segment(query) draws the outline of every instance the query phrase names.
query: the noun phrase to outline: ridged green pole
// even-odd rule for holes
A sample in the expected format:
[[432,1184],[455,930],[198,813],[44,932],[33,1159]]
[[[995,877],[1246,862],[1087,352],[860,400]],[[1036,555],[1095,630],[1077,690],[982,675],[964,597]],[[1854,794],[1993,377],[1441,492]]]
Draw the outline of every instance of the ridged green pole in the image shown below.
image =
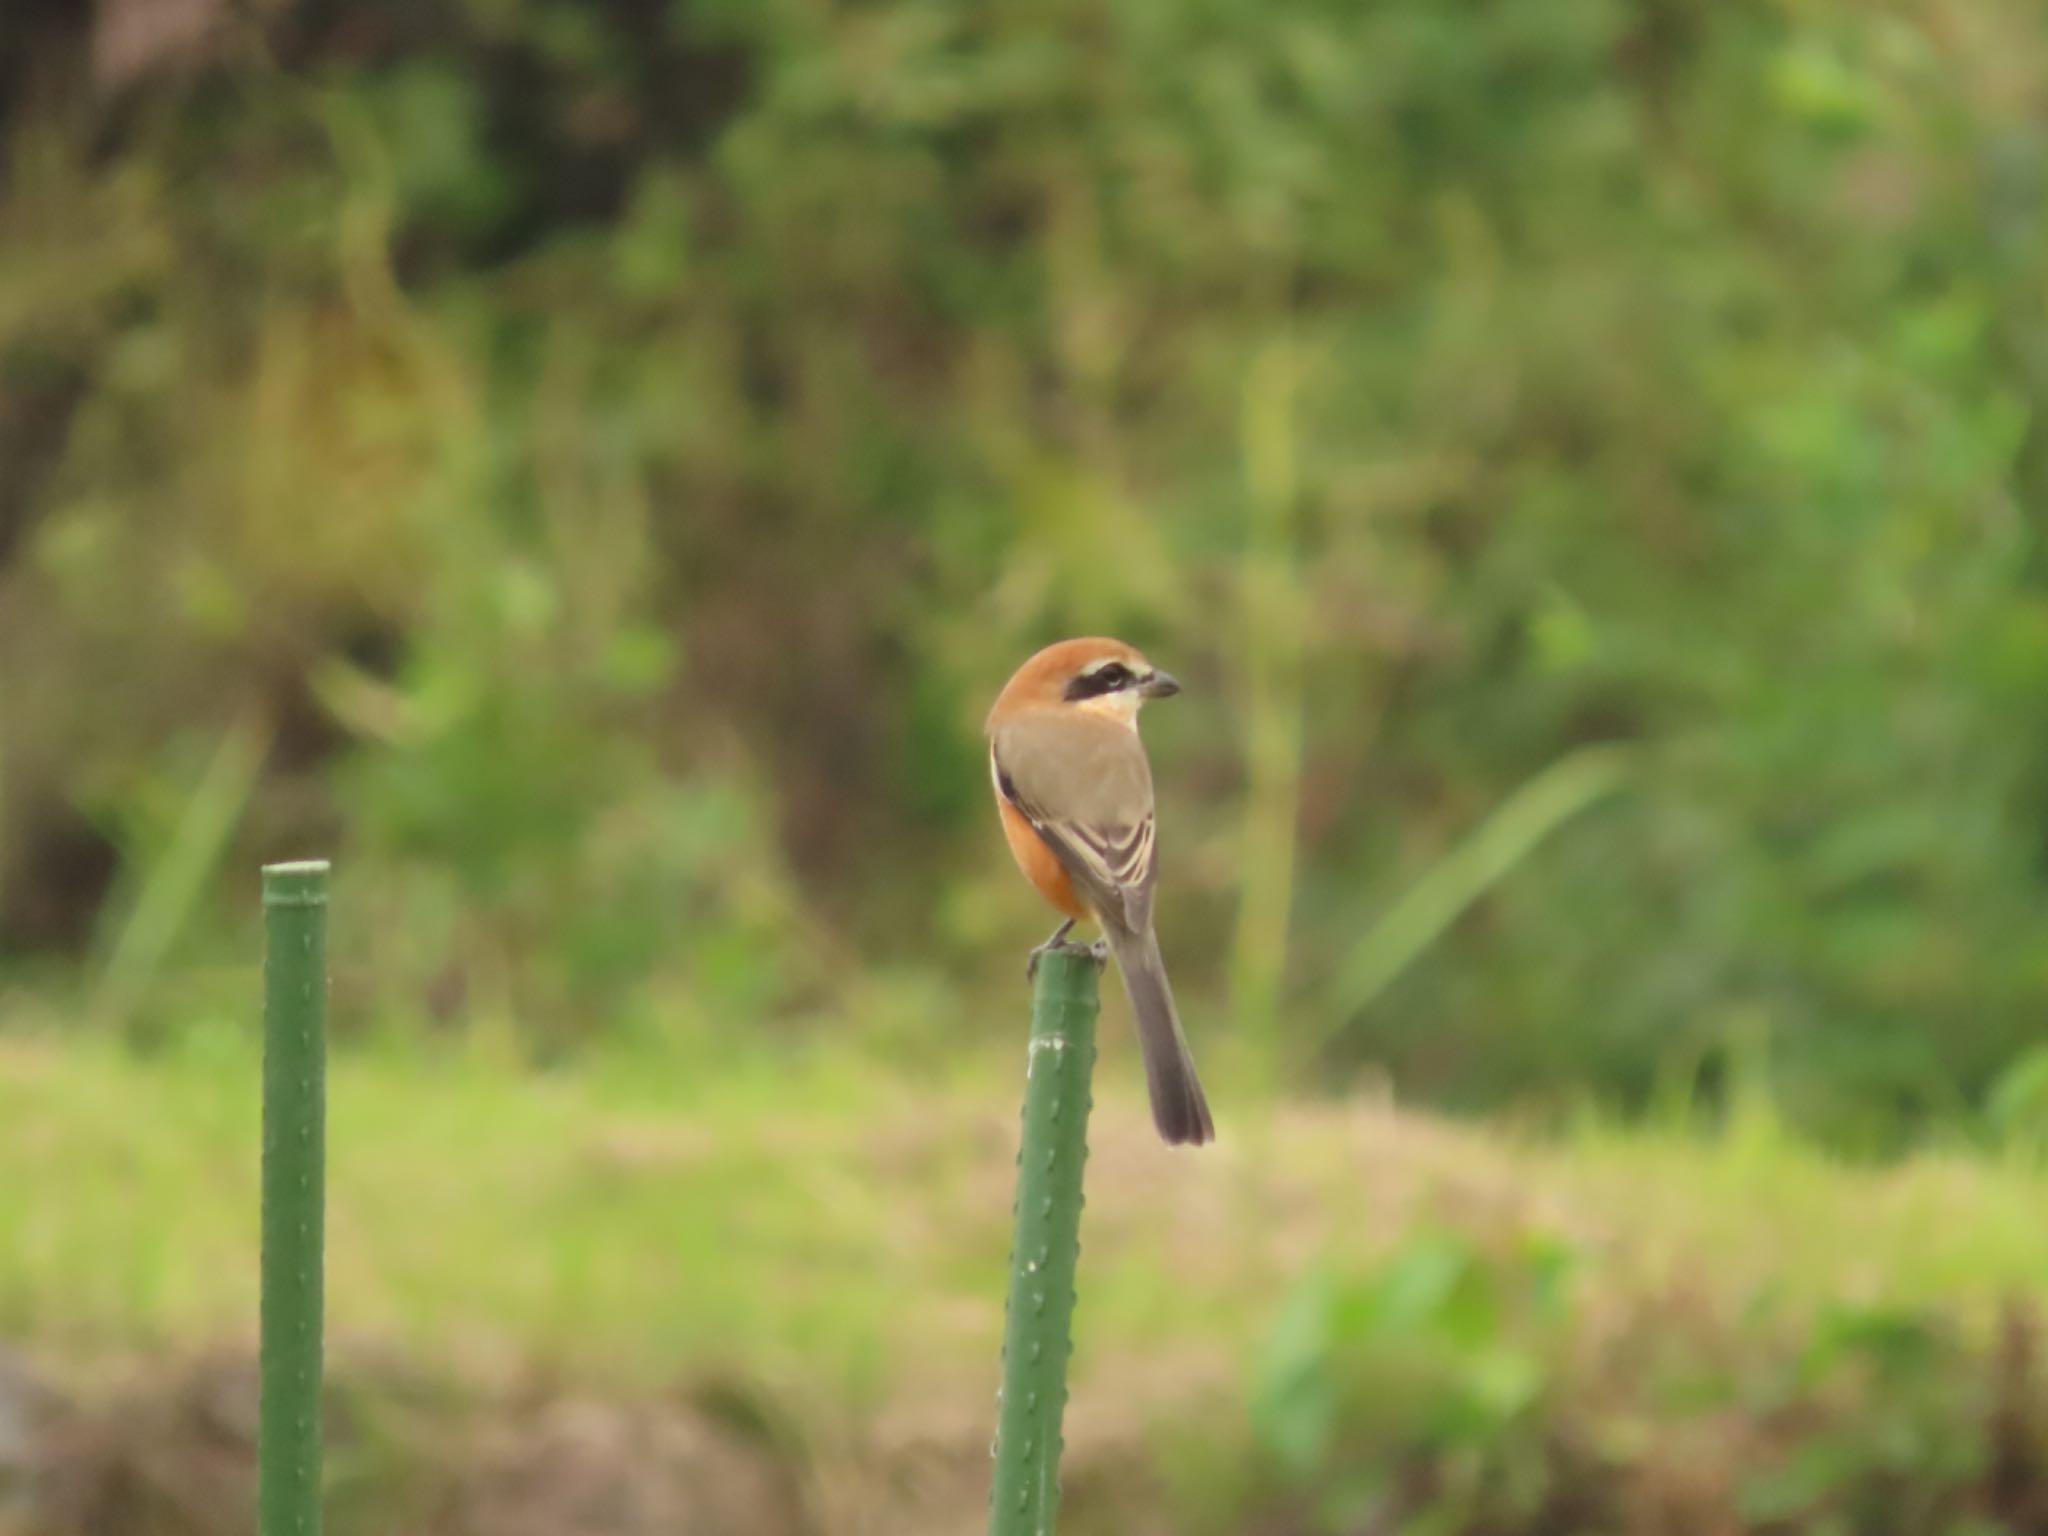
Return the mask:
[[258,1448],[260,1536],[317,1536],[320,1531],[325,1105],[326,926],[329,866],[325,861],[269,865],[262,870],[266,931],[263,1104],[261,1304],[261,1401]]
[[1101,961],[1084,949],[1063,947],[1042,952],[1036,972],[1022,1125],[990,1518],[990,1536],[1050,1536],[1056,1527],[1059,1475],[1081,1210]]

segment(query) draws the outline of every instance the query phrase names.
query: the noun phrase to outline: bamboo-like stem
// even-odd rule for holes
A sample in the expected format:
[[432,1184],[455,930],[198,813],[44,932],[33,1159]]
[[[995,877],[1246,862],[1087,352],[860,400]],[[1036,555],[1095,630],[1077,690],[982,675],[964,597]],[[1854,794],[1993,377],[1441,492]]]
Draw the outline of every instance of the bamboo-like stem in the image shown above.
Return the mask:
[[1056,1522],[1080,1221],[1101,962],[1086,949],[1066,945],[1042,952],[1035,979],[1018,1171],[990,1521],[991,1536],[1051,1536]]
[[320,1530],[324,1224],[326,930],[329,866],[323,861],[266,866],[262,873],[266,931],[263,1103],[261,1300],[261,1399],[258,1452],[260,1536],[317,1536]]

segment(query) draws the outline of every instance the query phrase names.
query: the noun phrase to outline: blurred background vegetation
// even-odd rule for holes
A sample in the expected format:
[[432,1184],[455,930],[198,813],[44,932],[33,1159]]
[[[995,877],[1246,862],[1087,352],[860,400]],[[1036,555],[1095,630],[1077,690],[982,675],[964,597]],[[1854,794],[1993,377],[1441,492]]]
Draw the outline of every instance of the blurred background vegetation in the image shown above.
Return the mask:
[[[322,852],[338,861],[336,1025],[369,1054],[473,1044],[528,1068],[656,1056],[680,1075],[847,1051],[887,1082],[1013,1065],[1018,956],[1044,925],[994,836],[978,722],[1014,662],[1065,633],[1124,634],[1190,685],[1147,719],[1166,825],[1162,932],[1225,1132],[1261,1105],[1390,1082],[1402,1100],[1553,1128],[1586,1114],[1782,1123],[1838,1152],[1892,1153],[1930,1138],[2006,1157],[2048,1125],[2048,948],[2038,937],[2048,885],[2048,23],[2031,0],[1433,0],[935,4],[932,0],[15,0],[0,17],[0,1030],[43,1051],[246,1052],[258,860]],[[1368,1354],[1377,1316],[1458,1318],[1481,1259],[1427,1234],[1408,1281],[1328,1278],[1291,1306],[1265,1403],[1297,1478],[1321,1477],[1345,1396],[1303,1363],[1303,1336]],[[1450,1440],[1523,1423],[1548,1356],[1493,1372]],[[70,1268],[60,1243],[0,1312],[34,1330]],[[1310,1520],[1341,1526],[1395,1483],[1336,1480]],[[1886,1372],[1933,1358],[1894,1331],[1848,1329]],[[112,1295],[87,1310],[175,1333],[183,1312]],[[1760,1530],[1807,1507],[1763,1497]]]

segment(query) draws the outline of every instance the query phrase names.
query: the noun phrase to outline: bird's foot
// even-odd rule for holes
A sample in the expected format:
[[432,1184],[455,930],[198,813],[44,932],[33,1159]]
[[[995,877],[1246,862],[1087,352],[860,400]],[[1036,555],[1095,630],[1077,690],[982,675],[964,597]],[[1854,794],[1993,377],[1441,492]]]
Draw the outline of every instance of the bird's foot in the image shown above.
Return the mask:
[[[1068,943],[1067,936],[1075,924],[1076,919],[1068,919],[1059,926],[1047,940],[1029,952],[1026,967],[1027,982],[1034,982],[1042,955],[1054,952],[1083,952],[1083,946]],[[1107,955],[1106,941],[1098,940],[1095,945],[1087,947],[1084,951],[1099,961]]]

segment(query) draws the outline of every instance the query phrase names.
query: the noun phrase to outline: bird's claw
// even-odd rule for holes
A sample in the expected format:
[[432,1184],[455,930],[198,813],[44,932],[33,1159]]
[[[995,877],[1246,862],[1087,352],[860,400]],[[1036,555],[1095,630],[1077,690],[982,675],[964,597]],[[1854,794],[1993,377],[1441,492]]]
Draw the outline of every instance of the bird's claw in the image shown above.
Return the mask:
[[1042,956],[1049,953],[1086,956],[1098,966],[1105,964],[1111,953],[1106,940],[1098,940],[1091,944],[1081,944],[1062,940],[1057,942],[1049,941],[1029,952],[1025,969],[1027,981],[1034,983]]
[[[1028,953],[1026,967],[1027,982],[1035,982],[1036,973],[1043,955],[1050,952],[1070,952],[1081,947],[1067,943],[1067,936],[1074,925],[1075,919],[1070,919],[1061,924],[1048,939]],[[1106,941],[1100,940],[1087,951],[1099,961],[1107,954]]]

